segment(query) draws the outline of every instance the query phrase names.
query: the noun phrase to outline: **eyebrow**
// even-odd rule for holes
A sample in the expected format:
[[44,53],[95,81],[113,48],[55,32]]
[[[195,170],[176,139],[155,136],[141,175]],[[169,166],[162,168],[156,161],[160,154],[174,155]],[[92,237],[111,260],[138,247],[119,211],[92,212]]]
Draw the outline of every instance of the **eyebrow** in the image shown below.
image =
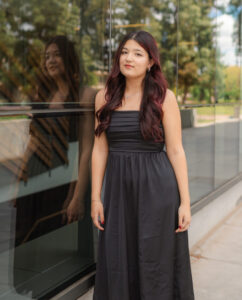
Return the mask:
[[44,54],[47,55],[45,54],[50,54],[51,52],[56,53],[60,53],[60,51],[59,50],[55,50],[53,51],[48,51]]
[[[142,50],[135,48],[137,49],[133,49],[136,51],[144,52]],[[123,49],[129,50],[125,47]]]

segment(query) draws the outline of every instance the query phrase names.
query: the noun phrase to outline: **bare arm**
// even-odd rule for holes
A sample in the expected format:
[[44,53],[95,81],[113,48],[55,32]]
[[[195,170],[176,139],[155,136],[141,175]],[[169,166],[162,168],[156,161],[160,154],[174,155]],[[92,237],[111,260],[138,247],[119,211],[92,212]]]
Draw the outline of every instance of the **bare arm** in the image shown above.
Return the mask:
[[[99,137],[95,136],[94,140],[94,144],[92,154],[91,170],[92,176],[92,185],[91,194],[92,208],[92,212],[91,212],[94,224],[100,229],[103,230],[103,228],[99,225],[98,220],[98,216],[100,216],[102,222],[104,222],[103,206],[101,200],[101,192],[107,160],[108,154],[108,144],[105,131]],[[95,101],[95,112],[103,105],[105,100],[104,97],[104,90],[102,90],[97,93]],[[95,116],[95,130],[98,125],[98,121]]]
[[[181,118],[178,104],[176,98],[174,94],[171,90],[167,90],[166,98],[163,104],[163,112],[164,110],[163,123],[165,132],[166,142],[166,148],[168,157],[173,167],[176,177],[178,185],[179,190],[182,209],[182,213],[179,218],[179,224],[186,228],[189,224],[191,220],[190,211],[190,199],[188,181],[188,177],[187,164],[185,152],[182,143],[182,139]],[[183,223],[182,220],[183,216],[184,218]]]
[[89,165],[91,153],[93,145],[93,136],[92,134],[94,125],[93,124],[93,115],[85,114],[82,119],[78,119],[79,135],[78,139],[79,141],[79,165],[78,176],[77,181],[71,182],[67,197],[63,205],[64,210],[66,207],[66,214],[63,214],[63,224],[67,218],[68,223],[78,220],[83,219],[85,211],[85,207],[84,203],[85,201],[84,197],[85,195],[89,177]]

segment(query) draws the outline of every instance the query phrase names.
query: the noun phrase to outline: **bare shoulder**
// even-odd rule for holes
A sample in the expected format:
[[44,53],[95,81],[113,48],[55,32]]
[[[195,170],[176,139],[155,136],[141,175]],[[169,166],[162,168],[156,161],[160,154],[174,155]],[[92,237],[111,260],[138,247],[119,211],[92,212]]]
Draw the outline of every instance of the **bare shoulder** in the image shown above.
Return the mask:
[[179,106],[178,105],[177,100],[175,95],[173,91],[169,89],[167,89],[166,94],[164,101],[162,105],[163,110],[165,111],[169,109],[170,108]]
[[167,89],[167,93],[166,94],[165,99],[162,105],[162,109],[164,114],[162,120],[164,126],[166,131],[171,131],[171,133],[167,134],[172,134],[175,130],[177,133],[180,129],[181,121],[180,111],[178,103],[175,95],[173,91]]
[[181,117],[179,108],[177,100],[175,95],[171,90],[167,90],[167,91],[164,102],[163,103],[163,109],[164,113],[162,121],[164,128],[166,140],[166,147],[167,153],[176,153],[182,149],[182,130]]
[[105,93],[106,91],[104,87],[103,89],[99,90],[97,94],[96,93],[95,102],[95,109],[96,111],[102,107],[105,103],[106,102],[105,97]]

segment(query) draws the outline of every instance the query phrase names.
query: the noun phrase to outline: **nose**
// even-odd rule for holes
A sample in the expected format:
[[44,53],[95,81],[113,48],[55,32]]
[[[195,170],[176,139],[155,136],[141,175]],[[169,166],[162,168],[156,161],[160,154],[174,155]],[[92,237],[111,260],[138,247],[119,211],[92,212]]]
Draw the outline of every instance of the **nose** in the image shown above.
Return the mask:
[[132,53],[128,53],[126,57],[127,62],[128,61],[132,60]]
[[50,64],[51,63],[55,62],[55,55],[50,55],[48,60]]

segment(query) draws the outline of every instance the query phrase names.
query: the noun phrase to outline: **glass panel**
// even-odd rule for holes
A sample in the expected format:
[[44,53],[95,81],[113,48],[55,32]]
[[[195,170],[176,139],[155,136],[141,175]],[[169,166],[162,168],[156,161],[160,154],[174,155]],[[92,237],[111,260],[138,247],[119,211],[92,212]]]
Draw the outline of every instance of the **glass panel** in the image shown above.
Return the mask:
[[178,41],[178,93],[181,104],[214,104],[215,69],[215,45],[213,41],[213,38],[215,26],[214,24],[216,19],[213,6],[215,1],[193,1],[178,1],[179,5],[179,16],[177,37]]
[[1,117],[1,160],[0,171],[1,181],[0,222],[1,234],[0,253],[1,275],[6,279],[1,283],[0,296],[6,295],[13,290],[20,294],[36,298],[80,273],[95,262],[94,257],[92,223],[90,215],[90,183],[89,164],[93,140],[92,136],[94,121],[92,112],[78,113],[77,112],[67,115],[60,113],[55,115],[48,113],[41,114],[37,113],[29,117],[24,114],[20,117]]
[[[240,105],[240,127],[239,132],[240,130],[239,143],[239,171],[242,172],[242,102]],[[241,90],[242,90],[240,85],[240,93],[242,94]],[[242,100],[242,97],[241,98]]]
[[177,40],[178,38],[178,59],[177,63],[178,75],[178,87],[177,98],[181,108],[183,143],[188,165],[189,188],[192,204],[213,191],[214,186],[214,115],[215,55],[215,46],[212,38],[214,30],[214,24],[215,17],[213,13],[213,1],[204,1],[200,4],[195,1],[178,1],[179,6],[178,25]]
[[229,4],[227,0],[219,0],[219,6],[216,10],[216,21],[217,27],[216,36],[216,91],[217,89],[216,98],[216,115],[215,138],[215,188],[221,185],[239,173],[239,155],[241,139],[239,134],[240,130],[239,117],[240,119],[240,102],[239,104],[241,89],[240,82],[241,78],[240,61],[241,33],[239,29],[241,26],[241,13],[239,9],[239,2],[233,1]]
[[239,137],[239,110],[237,109],[237,105],[216,105],[216,115],[215,138],[215,188],[221,185],[225,182],[237,175],[239,171],[239,146],[240,142]]
[[77,279],[90,266],[95,267],[96,257],[97,231],[92,222],[90,212],[90,160],[94,129],[94,100],[97,90],[103,87],[108,70],[109,32],[109,1],[65,1],[9,0],[0,2],[0,23],[1,29],[0,58],[1,63],[0,74],[0,238],[0,298],[6,299],[11,296],[17,299],[26,298],[38,298]]
[[[1,67],[0,72],[0,103],[26,103],[35,102],[38,94],[38,102],[48,102],[54,90],[58,88],[59,83],[55,79],[61,76],[64,81],[68,81],[72,88],[79,87],[80,96],[87,101],[93,89],[100,88],[103,84],[108,68],[108,48],[109,44],[108,35],[108,7],[109,1],[70,1],[62,0],[58,1],[18,0],[0,1],[0,9],[3,13],[0,20],[4,29],[1,33],[0,52]],[[71,90],[69,94],[68,102],[76,102],[75,91]],[[56,94],[55,101],[61,97],[65,97],[66,90],[62,88],[62,95]]]
[[189,187],[191,202],[192,204],[211,192],[213,190],[214,170],[214,105],[207,107],[190,107],[181,109],[182,125],[182,134],[183,144],[186,155],[188,167]]

